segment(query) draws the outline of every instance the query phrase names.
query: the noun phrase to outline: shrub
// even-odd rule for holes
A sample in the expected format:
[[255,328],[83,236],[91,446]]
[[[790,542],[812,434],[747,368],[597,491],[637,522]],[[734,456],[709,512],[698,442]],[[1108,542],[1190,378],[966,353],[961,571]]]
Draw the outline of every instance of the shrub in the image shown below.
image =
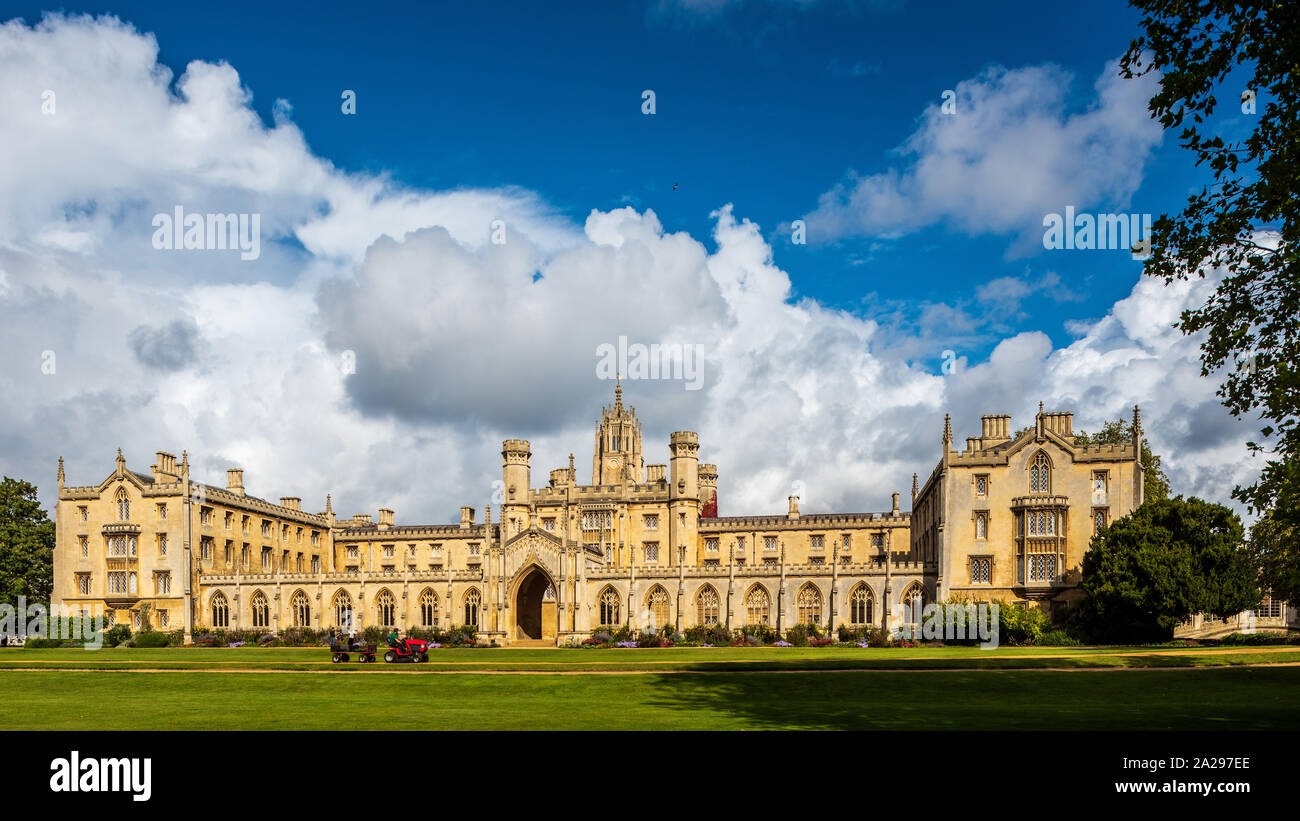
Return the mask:
[[1049,614],[1043,609],[1019,601],[1010,603],[999,602],[1000,634],[1000,642],[1004,644],[1022,645],[1035,643],[1052,626]]
[[1035,643],[1040,646],[1079,646],[1083,642],[1072,636],[1067,631],[1058,628],[1045,632],[1039,637]]
[[[649,648],[654,648],[669,646],[669,640],[665,637],[657,633],[651,632],[643,632],[633,644],[638,647]],[[618,646],[624,646],[625,642],[620,642]]]
[[803,646],[807,645],[810,637],[809,625],[801,624],[797,624],[786,630],[785,640],[795,646]]
[[137,634],[135,638],[135,646],[138,648],[154,648],[165,647],[169,645],[170,641],[168,634],[155,631],[150,631]]
[[125,624],[116,624],[104,633],[104,646],[114,647],[124,643],[129,640],[132,634],[130,627]]
[[27,638],[25,644],[20,645],[27,649],[50,649],[62,647],[64,640],[60,639],[38,638]]
[[765,624],[759,624],[757,625],[747,625],[741,628],[741,633],[745,636],[753,639],[753,643],[758,644],[768,644],[780,638],[779,634],[771,627]]

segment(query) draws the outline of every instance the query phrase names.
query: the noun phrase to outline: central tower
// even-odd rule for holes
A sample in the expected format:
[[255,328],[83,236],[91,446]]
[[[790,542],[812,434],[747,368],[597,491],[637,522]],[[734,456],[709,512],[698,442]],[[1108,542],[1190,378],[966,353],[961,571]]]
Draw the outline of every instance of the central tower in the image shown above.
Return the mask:
[[621,378],[616,384],[614,407],[605,406],[596,432],[593,462],[593,485],[610,485],[619,484],[626,480],[638,484],[643,483],[644,469],[641,423],[637,420],[634,408],[623,408]]

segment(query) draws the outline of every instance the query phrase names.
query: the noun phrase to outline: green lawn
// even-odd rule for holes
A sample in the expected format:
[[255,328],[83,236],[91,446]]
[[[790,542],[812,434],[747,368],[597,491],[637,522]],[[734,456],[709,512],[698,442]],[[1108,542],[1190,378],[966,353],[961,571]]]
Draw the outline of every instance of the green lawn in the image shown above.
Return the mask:
[[1300,729],[1299,671],[1294,668],[1225,668],[1193,671],[1072,672],[993,671],[985,672],[810,672],[786,674],[754,673],[602,676],[590,675],[337,676],[308,674],[24,672],[0,673],[0,726],[9,729],[113,730],[130,729],[258,730],[267,729],[588,729],[894,729],[1031,730]]
[[973,647],[890,649],[740,647],[584,650],[519,650],[489,649],[434,650],[425,664],[356,663],[332,664],[326,648],[169,648],[153,649],[117,648],[96,650],[68,649],[29,650],[0,648],[0,670],[19,668],[108,670],[137,669],[350,671],[371,674],[399,672],[449,672],[698,671],[703,672],[785,670],[989,669],[1222,666],[1274,662],[1300,662],[1300,646],[1286,645],[1270,647],[1222,648],[1147,647],[1023,648],[1007,647],[989,651]]

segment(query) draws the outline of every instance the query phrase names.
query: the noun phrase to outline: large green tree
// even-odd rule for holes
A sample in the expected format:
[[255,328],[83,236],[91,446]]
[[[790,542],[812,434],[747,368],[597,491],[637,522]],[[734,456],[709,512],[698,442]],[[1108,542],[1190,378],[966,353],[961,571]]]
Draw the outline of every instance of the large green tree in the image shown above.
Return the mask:
[[27,482],[6,477],[0,483],[0,602],[16,605],[19,596],[25,596],[28,602],[48,602],[53,590],[53,551],[55,543],[55,526],[41,507],[37,497],[37,487]]
[[1148,502],[1096,534],[1084,558],[1081,587],[1088,597],[1079,608],[1080,625],[1091,641],[1140,642],[1168,640],[1181,620],[1197,612],[1225,617],[1256,606],[1260,599],[1254,562],[1244,542],[1244,531],[1239,517],[1226,506],[1179,497]]
[[[1261,439],[1248,445],[1252,452],[1268,456],[1257,482],[1233,493],[1270,523],[1254,542],[1262,552],[1263,582],[1280,598],[1300,601],[1300,554],[1294,535],[1300,533],[1300,368],[1300,258],[1297,247],[1300,218],[1300,4],[1286,0],[1131,0],[1130,5],[1143,11],[1142,35],[1133,40],[1120,65],[1127,77],[1159,72],[1159,89],[1149,102],[1150,114],[1167,129],[1179,129],[1179,141],[1208,173],[1205,186],[1190,195],[1180,214],[1162,216],[1153,224],[1151,254],[1144,271],[1167,281],[1203,276],[1208,266],[1226,271],[1206,304],[1183,312],[1178,326],[1188,334],[1203,332],[1202,374],[1222,379],[1218,395],[1233,415],[1256,414],[1261,421]],[[1213,119],[1221,94],[1231,107],[1229,118]],[[1273,232],[1279,239],[1266,239],[1263,231]]]

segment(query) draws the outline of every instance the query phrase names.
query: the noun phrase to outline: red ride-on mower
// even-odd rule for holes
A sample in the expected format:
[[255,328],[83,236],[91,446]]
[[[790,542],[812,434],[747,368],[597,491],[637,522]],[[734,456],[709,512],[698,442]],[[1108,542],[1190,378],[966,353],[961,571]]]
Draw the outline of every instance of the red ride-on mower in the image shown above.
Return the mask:
[[421,663],[427,661],[428,641],[409,639],[404,642],[405,647],[400,643],[386,651],[384,658],[385,662],[392,663],[407,661],[414,663]]

